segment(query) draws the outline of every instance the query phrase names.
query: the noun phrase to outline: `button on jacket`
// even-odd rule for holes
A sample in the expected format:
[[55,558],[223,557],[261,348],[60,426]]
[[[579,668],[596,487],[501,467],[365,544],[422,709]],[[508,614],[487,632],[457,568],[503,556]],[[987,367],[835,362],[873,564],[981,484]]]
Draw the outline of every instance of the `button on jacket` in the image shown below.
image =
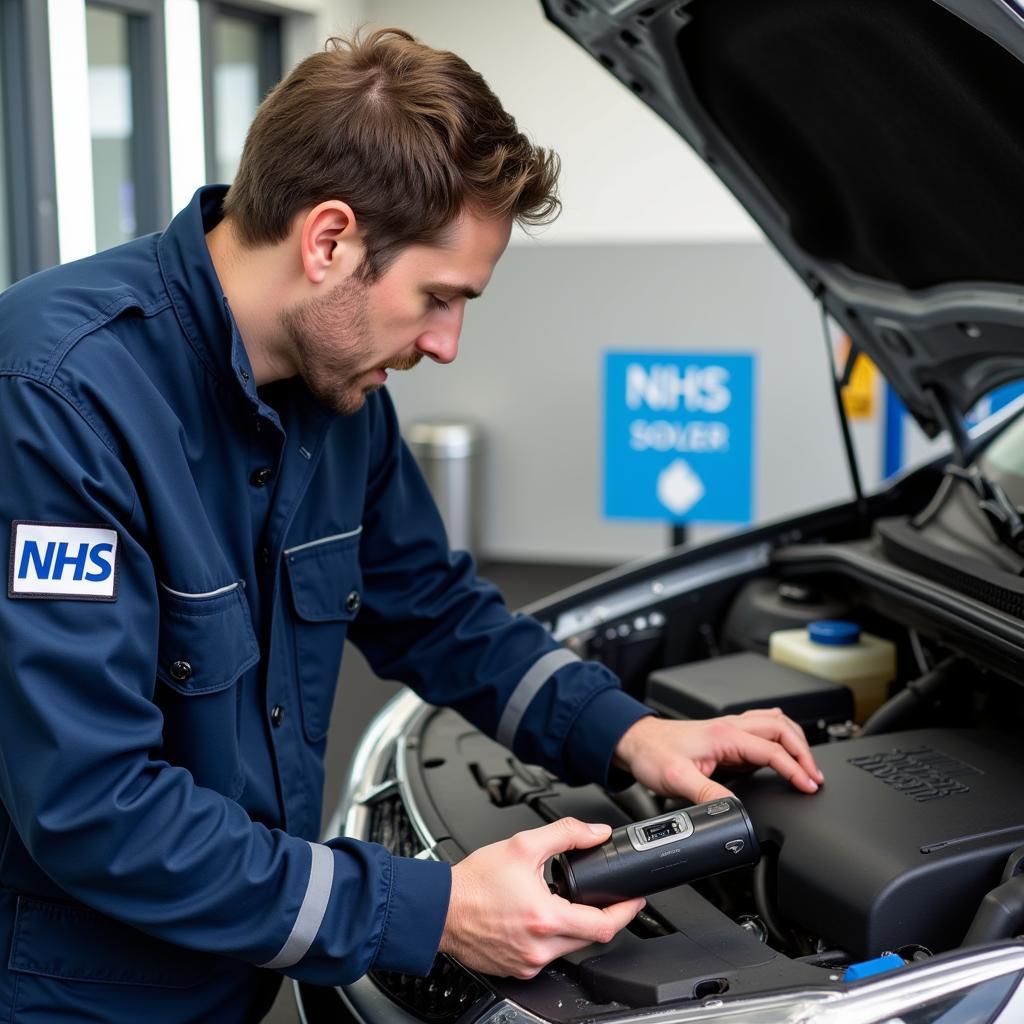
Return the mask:
[[202,189],[166,231],[24,280],[0,297],[0,546],[7,559],[8,592],[0,600],[0,841],[0,1006],[17,1020],[46,1019],[46,1005],[86,1006],[106,1020],[240,1019],[260,966],[319,984],[345,984],[373,967],[423,973],[431,966],[446,915],[451,877],[448,865],[394,857],[377,845],[341,839],[318,843],[325,740],[343,642],[351,638],[380,676],[403,680],[430,703],[449,705],[523,757],[577,781],[606,780],[614,744],[644,711],[602,666],[577,660],[530,618],[509,614],[495,589],[476,578],[469,555],[451,552],[425,483],[402,443],[390,397],[379,390],[352,416],[337,416],[316,402],[297,378],[258,389],[203,237],[218,219],[223,188]]

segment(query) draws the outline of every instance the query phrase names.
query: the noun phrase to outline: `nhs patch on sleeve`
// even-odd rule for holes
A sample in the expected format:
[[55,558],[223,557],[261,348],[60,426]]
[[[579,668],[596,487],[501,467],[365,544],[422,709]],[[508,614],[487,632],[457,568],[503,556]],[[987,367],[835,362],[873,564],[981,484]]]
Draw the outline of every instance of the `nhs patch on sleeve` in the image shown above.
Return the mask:
[[8,594],[10,598],[48,598],[103,601],[115,601],[117,597],[117,570],[118,536],[116,531],[108,528],[73,524],[47,524],[16,520],[12,525]]

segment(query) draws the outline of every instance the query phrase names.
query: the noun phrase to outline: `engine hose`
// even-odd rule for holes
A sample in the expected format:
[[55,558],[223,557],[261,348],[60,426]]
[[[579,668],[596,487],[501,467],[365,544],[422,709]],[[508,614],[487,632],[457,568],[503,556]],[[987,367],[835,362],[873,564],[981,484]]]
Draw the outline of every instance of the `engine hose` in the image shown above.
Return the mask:
[[779,920],[769,895],[769,881],[768,876],[769,866],[774,867],[777,859],[769,854],[762,848],[762,857],[754,868],[752,888],[754,900],[758,914],[770,937],[781,951],[789,950],[793,946],[793,942],[786,929]]
[[849,965],[851,958],[850,954],[843,950],[831,949],[803,956],[796,958],[796,961],[814,966],[825,967],[829,968]]
[[638,783],[620,792],[611,795],[611,799],[634,821],[656,817],[663,810],[651,793]]
[[962,944],[965,947],[1011,938],[1024,930],[1024,875],[1018,875],[992,889],[983,899]]
[[950,656],[919,678],[908,683],[906,687],[880,707],[867,721],[861,729],[860,736],[868,736],[889,732],[901,726],[913,716],[923,705],[928,703],[952,678],[954,670],[960,666],[961,660],[956,656]]

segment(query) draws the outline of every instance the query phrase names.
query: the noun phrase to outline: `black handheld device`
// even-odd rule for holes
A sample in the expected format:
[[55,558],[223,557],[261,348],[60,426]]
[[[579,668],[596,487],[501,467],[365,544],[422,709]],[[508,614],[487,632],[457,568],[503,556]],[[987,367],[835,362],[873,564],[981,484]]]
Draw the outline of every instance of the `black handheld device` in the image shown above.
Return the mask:
[[554,858],[551,864],[552,880],[557,893],[572,902],[602,907],[630,898],[647,895],[725,871],[758,863],[760,852],[752,825],[741,803],[733,797],[704,803],[617,828],[606,842],[590,849],[569,851]]

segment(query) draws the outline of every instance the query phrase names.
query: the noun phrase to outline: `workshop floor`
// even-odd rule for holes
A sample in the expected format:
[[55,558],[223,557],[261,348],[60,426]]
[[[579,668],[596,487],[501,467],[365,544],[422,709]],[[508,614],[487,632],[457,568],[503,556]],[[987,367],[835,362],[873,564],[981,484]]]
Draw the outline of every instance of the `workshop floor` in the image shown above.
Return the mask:
[[[381,681],[372,672],[357,650],[349,647],[346,651],[332,718],[327,754],[324,820],[328,819],[338,799],[349,760],[359,739],[372,717],[400,688],[397,684]],[[501,590],[509,606],[515,609],[603,571],[601,567],[581,566],[534,565],[519,563],[487,563],[481,565],[480,574],[495,583]],[[299,1024],[290,983],[286,981],[264,1024]]]

